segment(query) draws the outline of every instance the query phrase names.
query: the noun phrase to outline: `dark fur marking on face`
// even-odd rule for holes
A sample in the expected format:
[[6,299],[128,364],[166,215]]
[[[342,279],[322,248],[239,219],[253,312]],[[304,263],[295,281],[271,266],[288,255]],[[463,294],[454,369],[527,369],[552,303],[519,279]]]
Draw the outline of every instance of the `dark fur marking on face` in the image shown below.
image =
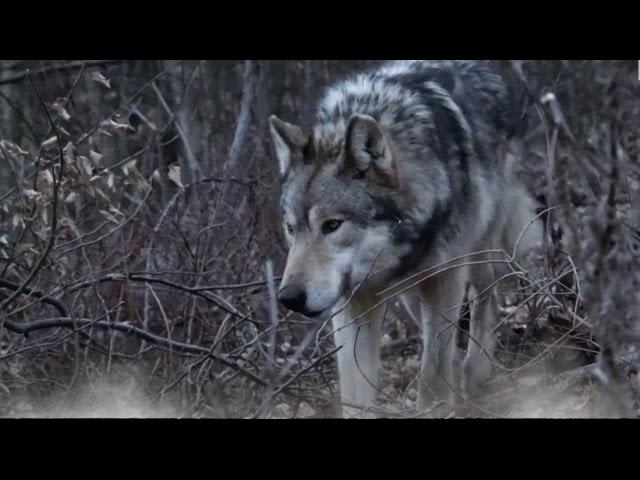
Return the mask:
[[375,212],[373,219],[374,221],[385,222],[389,223],[392,236],[392,241],[397,245],[412,242],[416,237],[416,233],[413,227],[413,223],[403,215],[400,209],[392,199],[374,195],[369,195],[374,202]]
[[341,283],[340,294],[342,296],[347,294],[351,289],[351,269],[348,269],[343,275]]
[[374,203],[375,211],[373,218],[374,221],[391,222],[397,222],[401,220],[403,216],[401,211],[395,202],[390,198],[369,194],[370,197]]
[[391,275],[390,280],[399,278],[405,275],[413,269],[429,252],[433,246],[438,233],[442,233],[451,214],[452,210],[451,203],[445,206],[437,205],[431,218],[420,228],[418,237],[411,242],[411,249],[409,253],[403,256],[400,260],[400,264],[395,269]]

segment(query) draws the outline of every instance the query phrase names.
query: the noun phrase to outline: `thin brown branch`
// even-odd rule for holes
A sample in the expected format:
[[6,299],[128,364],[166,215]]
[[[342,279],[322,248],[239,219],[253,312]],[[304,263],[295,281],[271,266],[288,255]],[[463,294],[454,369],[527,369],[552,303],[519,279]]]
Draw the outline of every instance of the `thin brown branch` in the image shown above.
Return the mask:
[[0,304],[0,311],[4,310],[7,306],[21,294],[42,267],[45,261],[52,249],[55,242],[58,224],[58,192],[64,173],[64,162],[63,149],[60,134],[50,114],[44,101],[32,80],[28,71],[27,74],[41,105],[45,112],[51,128],[55,133],[60,162],[59,174],[56,182],[55,168],[52,166],[53,187],[52,192],[52,213],[50,230],[46,248],[29,274],[17,290]]
[[74,70],[86,67],[103,66],[122,63],[122,60],[96,60],[94,61],[73,61],[65,64],[49,66],[30,71],[29,70],[2,78],[0,78],[0,85],[3,85],[17,83],[29,78],[30,75],[39,74],[45,74],[56,71]]

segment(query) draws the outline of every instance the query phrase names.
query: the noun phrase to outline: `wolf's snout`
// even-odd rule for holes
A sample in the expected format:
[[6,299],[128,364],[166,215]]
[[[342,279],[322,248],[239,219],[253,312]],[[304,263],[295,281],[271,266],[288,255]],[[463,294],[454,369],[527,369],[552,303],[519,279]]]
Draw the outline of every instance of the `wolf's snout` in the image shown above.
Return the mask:
[[286,286],[279,291],[278,296],[278,300],[288,309],[297,312],[304,312],[306,303],[306,292],[301,288],[294,286]]

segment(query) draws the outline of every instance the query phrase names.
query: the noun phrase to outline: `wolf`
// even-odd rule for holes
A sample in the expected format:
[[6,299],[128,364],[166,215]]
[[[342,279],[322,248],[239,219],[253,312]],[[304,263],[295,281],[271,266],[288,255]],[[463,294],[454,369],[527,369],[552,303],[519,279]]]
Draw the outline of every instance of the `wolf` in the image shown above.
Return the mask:
[[[272,115],[269,120],[274,155],[277,160],[281,179],[280,209],[289,250],[277,300],[291,310],[327,323],[331,318],[335,343],[343,416],[370,416],[375,405],[379,379],[381,324],[390,299],[400,298],[421,328],[422,348],[418,386],[418,408],[425,409],[436,399],[454,403],[462,395],[476,396],[492,372],[496,319],[495,283],[512,257],[499,252],[527,252],[540,241],[540,229],[535,217],[534,202],[514,177],[514,156],[507,146],[517,132],[517,110],[504,80],[481,61],[413,61],[391,61],[373,70],[356,74],[330,86],[317,104],[311,127],[303,128]],[[461,357],[456,346],[457,319],[466,287],[471,285],[476,294],[472,306],[467,350]]]

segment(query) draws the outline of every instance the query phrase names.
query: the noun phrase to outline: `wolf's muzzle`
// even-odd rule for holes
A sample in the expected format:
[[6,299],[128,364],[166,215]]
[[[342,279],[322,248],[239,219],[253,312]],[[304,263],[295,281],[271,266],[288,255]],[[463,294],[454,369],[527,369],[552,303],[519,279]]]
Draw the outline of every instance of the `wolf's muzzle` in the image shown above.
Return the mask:
[[297,312],[304,312],[306,303],[306,292],[300,288],[295,286],[286,286],[278,292],[278,301],[284,305],[288,309]]
[[278,301],[284,305],[288,309],[302,314],[307,317],[311,318],[320,315],[324,311],[311,311],[306,308],[306,304],[307,296],[305,291],[298,287],[292,286],[287,286],[280,290],[278,294]]

